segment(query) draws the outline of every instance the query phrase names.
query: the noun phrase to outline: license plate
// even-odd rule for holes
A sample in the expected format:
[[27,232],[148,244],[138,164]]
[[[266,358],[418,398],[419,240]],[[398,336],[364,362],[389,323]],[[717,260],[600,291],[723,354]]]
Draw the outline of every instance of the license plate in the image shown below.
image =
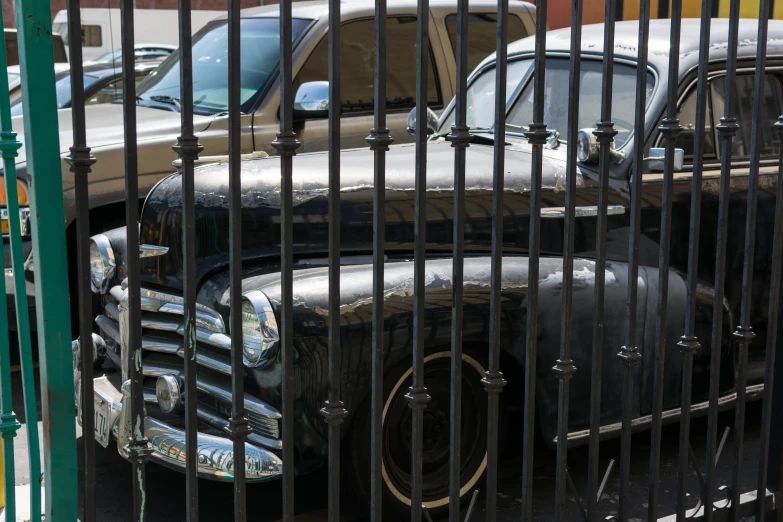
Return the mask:
[[110,418],[109,411],[109,403],[96,394],[94,397],[94,424],[95,440],[105,448],[108,447],[110,430],[109,423]]

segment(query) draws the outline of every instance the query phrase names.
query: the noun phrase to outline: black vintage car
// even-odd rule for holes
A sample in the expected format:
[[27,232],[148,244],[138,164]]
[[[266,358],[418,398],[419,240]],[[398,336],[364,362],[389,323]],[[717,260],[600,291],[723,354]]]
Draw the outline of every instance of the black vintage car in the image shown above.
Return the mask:
[[[126,277],[141,278],[146,417],[146,430],[156,463],[183,468],[181,402],[183,338],[182,196],[179,174],[163,179],[149,194],[141,214],[141,274],[124,273],[125,231],[118,229],[92,238],[92,280],[106,307],[96,321],[105,351],[104,375],[96,380],[96,438],[106,446],[113,433],[123,446],[129,429],[119,385],[128,377]],[[602,408],[604,436],[619,435],[623,368],[615,355],[622,345],[628,268],[631,157],[635,147],[645,147],[638,288],[638,347],[641,354],[633,391],[634,429],[644,429],[651,420],[662,182],[660,123],[664,115],[669,57],[669,21],[651,22],[645,143],[633,143],[638,23],[617,24],[612,115],[617,134],[610,173],[609,219]],[[253,431],[247,445],[247,479],[260,481],[279,477],[281,448],[279,420],[281,367],[278,355],[277,309],[280,302],[280,160],[270,157],[242,163],[243,305],[246,402]],[[494,57],[489,57],[469,79],[468,120],[474,138],[467,152],[463,384],[462,491],[466,494],[481,479],[485,465],[486,395],[480,383],[488,361],[494,82]],[[321,465],[326,457],[326,427],[319,412],[327,395],[327,154],[297,155],[293,161],[294,205],[295,465],[299,474]],[[710,346],[720,166],[716,122],[723,113],[727,20],[713,21],[699,264],[696,331],[702,349],[694,356],[693,415],[706,413],[710,353],[722,353],[721,405],[733,406],[735,357],[732,338],[739,306],[752,119],[743,117],[734,140],[722,346]],[[384,385],[383,429],[384,509],[407,512],[410,501],[410,410],[404,397],[411,380],[414,218],[414,145],[400,145],[387,152]],[[206,478],[230,481],[231,441],[225,431],[230,415],[230,375],[228,319],[228,167],[214,163],[196,171],[196,210],[198,305],[199,473]],[[350,415],[343,425],[346,465],[343,469],[357,495],[368,496],[372,278],[373,153],[368,150],[342,151],[341,250],[342,399]],[[424,503],[432,509],[447,504],[450,337],[452,292],[453,147],[444,139],[453,122],[453,102],[434,130],[427,157],[425,384],[432,397],[424,413]],[[506,408],[521,403],[526,330],[531,147],[522,133],[532,119],[533,38],[509,45],[502,282],[502,368],[509,385],[502,395]],[[553,134],[544,151],[541,235],[539,342],[536,402],[540,432],[548,444],[555,438],[559,382],[549,372],[557,360],[560,334],[566,165],[567,131],[569,31],[548,33],[545,120]],[[600,118],[603,25],[583,27],[579,126],[589,131],[580,133],[573,304],[573,359],[578,371],[571,382],[569,439],[574,445],[587,440],[594,305],[598,167],[593,161],[590,130]],[[683,131],[677,139],[668,308],[664,421],[678,420],[683,358],[675,345],[683,333],[696,96],[695,81],[699,55],[699,21],[685,20],[682,27],[678,115]],[[758,398],[762,390],[776,177],[780,145],[772,125],[783,108],[783,24],[771,21],[769,30],[756,242],[753,330],[758,334],[749,354],[747,397]],[[756,21],[740,21],[737,114],[751,112],[756,30]]]

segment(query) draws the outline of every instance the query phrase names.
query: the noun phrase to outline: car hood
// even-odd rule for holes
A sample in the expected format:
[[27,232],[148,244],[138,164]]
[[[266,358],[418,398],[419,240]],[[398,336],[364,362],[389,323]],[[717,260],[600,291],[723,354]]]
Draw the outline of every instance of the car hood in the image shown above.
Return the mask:
[[[280,245],[280,157],[244,161],[242,165],[242,236],[243,258],[248,261],[277,263]],[[170,250],[163,256],[143,260],[143,281],[147,284],[182,289],[182,197],[180,175],[176,174],[161,181],[148,196],[142,213],[141,238],[143,243],[164,246]],[[295,257],[306,266],[312,259],[326,257],[328,241],[328,153],[312,153],[293,157],[293,220]],[[227,264],[229,249],[229,200],[227,164],[214,164],[196,169],[195,177],[197,277],[202,278]],[[374,153],[366,149],[341,150],[341,251],[343,256],[372,253],[373,222]],[[393,146],[386,156],[386,248],[388,253],[404,255],[412,251],[414,239],[415,173],[415,145]],[[426,239],[428,251],[451,252],[454,185],[454,150],[447,141],[429,142],[427,157],[427,222]],[[467,251],[486,252],[491,246],[493,161],[493,146],[473,144],[466,150],[466,230],[465,243]],[[510,252],[524,252],[527,247],[528,210],[532,156],[528,144],[506,146],[504,248]],[[556,157],[544,157],[542,182],[549,195],[544,206],[560,206],[565,185],[565,162]],[[587,183],[586,177],[578,176],[580,186]]]
[[[93,150],[105,147],[121,145],[125,142],[123,104],[99,104],[85,106],[86,133],[87,145]],[[170,135],[179,129],[181,116],[179,112],[136,106],[138,142],[151,139],[161,135]],[[71,109],[57,110],[59,135],[59,146],[61,155],[67,155],[73,142]],[[16,164],[26,163],[24,125],[24,116],[12,118],[13,131],[17,133],[17,138],[22,144]],[[212,121],[212,117],[194,116],[195,133],[201,132],[207,128]]]

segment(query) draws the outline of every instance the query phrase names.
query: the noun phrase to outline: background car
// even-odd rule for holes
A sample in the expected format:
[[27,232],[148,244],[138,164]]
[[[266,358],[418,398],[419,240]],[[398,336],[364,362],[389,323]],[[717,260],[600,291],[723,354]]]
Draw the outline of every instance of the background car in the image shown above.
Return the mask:
[[[84,72],[85,105],[92,105],[110,103],[121,99],[123,91],[123,85],[122,70],[117,64],[110,62],[108,63],[85,65]],[[55,85],[58,110],[71,107],[71,78],[70,67],[56,73],[56,81]],[[153,70],[160,64],[160,60],[140,62],[136,64],[136,84],[140,82]],[[11,116],[23,116],[22,93],[18,87],[11,99]]]
[[[134,57],[135,61],[163,59],[172,53],[177,47],[173,45],[157,44],[136,44],[134,47]],[[99,57],[92,62],[84,62],[87,63],[117,63],[121,61],[122,55],[122,49],[118,48]]]

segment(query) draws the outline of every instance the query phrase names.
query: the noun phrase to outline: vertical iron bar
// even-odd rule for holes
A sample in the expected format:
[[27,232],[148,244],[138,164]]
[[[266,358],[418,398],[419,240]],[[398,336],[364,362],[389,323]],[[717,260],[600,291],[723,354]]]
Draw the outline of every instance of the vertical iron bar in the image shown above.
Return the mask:
[[245,442],[250,431],[244,403],[244,382],[242,312],[242,217],[241,198],[242,194],[241,173],[241,101],[240,97],[241,81],[241,21],[241,0],[228,0],[228,28],[229,53],[228,57],[229,119],[229,245],[230,310],[231,358],[232,373],[231,380],[232,391],[230,429],[233,436],[234,470],[234,522],[246,522],[247,518]]
[[[95,493],[95,445],[92,439],[94,430],[93,373],[92,311],[92,297],[90,279],[89,250],[89,229],[88,176],[95,161],[86,142],[84,83],[80,81],[71,81],[71,108],[73,136],[73,145],[70,149],[70,154],[66,159],[74,176],[75,197],[77,212],[76,220],[77,238],[77,288],[79,303],[79,342],[81,366],[81,399],[83,439],[84,487],[84,522],[94,522],[96,518]],[[71,78],[82,78],[83,74],[81,38],[75,38],[70,43]],[[81,34],[80,0],[69,0],[67,5],[68,13],[68,32],[72,35]]]
[[636,327],[640,230],[640,224],[646,107],[646,93],[648,58],[647,52],[649,32],[650,0],[640,0],[636,89],[636,106],[634,126],[634,152],[631,183],[631,202],[628,285],[626,308],[625,344],[617,355],[626,368],[622,394],[622,420],[620,474],[620,490],[618,510],[618,522],[627,522],[629,501],[631,446],[631,423],[634,415],[635,379],[636,367],[642,357],[636,346],[637,329]]
[[490,318],[490,347],[488,368],[482,381],[488,396],[486,492],[486,522],[495,522],[497,507],[497,473],[499,418],[499,395],[506,383],[499,368],[500,353],[502,264],[503,244],[503,200],[505,165],[505,123],[507,64],[508,0],[498,0],[495,82],[494,154],[493,161],[492,235],[491,256]]
[[[196,255],[194,163],[202,149],[193,133],[193,80],[192,73],[191,0],[178,0],[179,17],[180,63],[180,91],[181,133],[174,148],[181,160],[182,206],[182,227],[183,231],[182,248],[185,353],[184,357],[185,403],[185,447],[188,455],[197,456],[197,436],[198,430],[197,401],[192,399],[197,397],[196,376],[196,297],[197,293],[196,280]],[[198,522],[198,495],[197,458],[187,458],[185,471],[186,479],[186,514],[188,522]],[[239,140],[240,136],[235,136],[234,140]]]
[[416,86],[415,175],[414,236],[414,288],[412,376],[412,384],[406,396],[412,411],[412,461],[411,522],[421,522],[422,510],[423,422],[423,411],[430,399],[424,384],[424,350],[425,276],[426,237],[426,198],[427,184],[426,180],[428,128],[427,123],[429,40],[429,0],[419,0],[417,8],[417,35],[416,58],[417,75]]
[[292,158],[299,144],[292,127],[293,123],[292,48],[292,0],[280,0],[280,130],[272,144],[277,149],[281,163],[281,319],[281,355],[283,370],[281,385],[282,408],[283,468],[282,484],[283,488],[283,522],[294,522],[294,450],[293,427],[294,416],[293,395],[293,305],[292,276],[293,257],[292,196]]
[[328,278],[329,282],[328,299],[328,399],[321,410],[328,426],[329,465],[328,482],[328,522],[340,522],[340,441],[341,425],[348,413],[340,399],[341,374],[340,313],[340,224],[341,220],[340,203],[340,130],[341,101],[340,94],[340,26],[341,22],[340,0],[329,0],[328,54],[329,104],[328,131],[328,168],[329,172],[328,211],[329,228],[328,251]]
[[599,446],[602,375],[603,364],[605,283],[607,216],[609,171],[612,161],[611,153],[614,139],[617,133],[612,122],[612,101],[616,7],[617,0],[606,0],[605,13],[601,118],[593,132],[599,144],[599,179],[598,212],[596,228],[596,261],[594,299],[595,311],[592,345],[593,346],[590,406],[590,431],[588,465],[588,495],[587,512],[588,520],[598,520],[598,492],[600,488],[599,467]]
[[[571,146],[567,150],[564,238],[563,282],[560,347],[559,358],[552,370],[559,382],[558,405],[555,508],[555,522],[564,521],[567,499],[567,446],[570,381],[577,370],[571,357],[574,243],[577,167],[577,147]],[[570,57],[568,115],[568,143],[577,144],[580,82],[581,64],[582,8],[582,0],[572,0],[571,42]]]
[[[763,405],[762,413],[757,492],[755,515],[756,522],[763,522],[765,515],[765,502],[768,466],[773,393],[780,299],[781,269],[781,263],[783,255],[783,148],[779,155],[776,202],[772,251],[771,280],[768,316]],[[783,138],[783,116],[779,116],[773,127],[779,138]]]
[[737,380],[735,385],[737,400],[735,411],[734,442],[730,513],[730,520],[739,521],[740,482],[742,471],[746,401],[746,375],[748,356],[748,351],[755,336],[751,324],[753,272],[754,266],[760,154],[760,132],[767,132],[767,128],[762,130],[764,110],[762,104],[764,94],[767,41],[769,18],[769,0],[760,0],[758,33],[755,69],[750,160],[749,169],[743,276],[741,295],[741,305],[740,324],[733,335],[737,342],[738,357]]
[[533,78],[534,86],[533,121],[525,135],[532,147],[530,207],[529,217],[528,294],[524,395],[524,410],[522,480],[522,521],[532,522],[533,490],[533,467],[535,452],[535,402],[539,282],[541,195],[543,160],[543,147],[549,136],[544,119],[545,74],[546,52],[547,8],[547,0],[538,0],[536,4],[534,74]]
[[449,512],[449,522],[460,522],[461,431],[462,421],[461,413],[462,401],[462,344],[464,261],[465,183],[466,151],[471,139],[466,120],[466,100],[468,68],[468,25],[469,9],[468,0],[457,0],[456,86],[455,109],[455,122],[447,138],[451,143],[455,153],[454,166],[454,200],[452,285],[451,363],[450,404],[451,417],[450,422]]
[[656,341],[654,355],[653,395],[651,437],[650,471],[648,482],[648,520],[658,520],[658,506],[664,377],[666,354],[666,335],[671,233],[672,218],[671,214],[674,167],[674,155],[676,140],[682,129],[677,118],[677,105],[679,70],[679,57],[681,26],[682,0],[672,0],[667,101],[667,113],[659,128],[662,136],[665,140],[664,178],[663,182],[661,214],[656,331]]
[[[134,52],[122,52],[122,74],[124,82],[123,100],[125,151],[126,225],[126,263],[128,274],[128,299],[129,327],[128,348],[130,361],[141,361],[141,303],[139,275],[140,271],[139,248],[139,205],[136,112],[135,61]],[[129,459],[132,463],[134,518],[135,522],[141,522],[146,519],[146,468],[145,463],[151,451],[144,430],[143,376],[141,364],[129,364],[131,418],[138,418],[139,427],[135,428],[126,448]],[[134,0],[121,0],[121,11],[122,48],[126,50],[134,50]]]
[[386,66],[387,0],[376,0],[375,33],[374,108],[374,126],[366,140],[374,154],[374,192],[373,221],[374,242],[373,249],[373,321],[372,334],[373,350],[372,354],[371,427],[371,522],[382,522],[382,493],[383,489],[382,468],[382,419],[383,395],[384,329],[385,190],[385,154],[393,140],[386,125]]
[[[721,137],[721,176],[720,181],[717,230],[717,237],[713,310],[711,333],[710,384],[705,471],[705,485],[701,500],[705,506],[711,506],[715,487],[715,461],[718,425],[718,408],[722,335],[724,313],[723,306],[725,287],[725,268],[731,172],[732,139],[739,127],[733,115],[734,110],[735,86],[740,8],[739,0],[730,0],[729,30],[727,52],[724,115],[716,127]],[[713,522],[713,509],[705,509],[705,522]]]
[[702,4],[699,57],[700,61],[697,78],[697,92],[696,131],[694,143],[694,158],[691,197],[691,207],[689,231],[689,247],[685,326],[684,333],[678,344],[683,360],[678,466],[678,483],[676,495],[676,516],[678,522],[684,522],[686,509],[686,482],[689,470],[688,451],[690,440],[690,429],[693,371],[693,359],[701,346],[695,334],[696,293],[697,289],[699,245],[703,171],[707,104],[709,61],[709,48],[713,0],[705,0]]
[[[13,410],[11,373],[10,364],[0,364],[0,435],[3,439],[2,446],[5,516],[6,520],[16,520],[14,445],[13,439],[21,426]],[[12,129],[10,111],[9,86],[7,76],[0,75],[0,152],[2,156],[5,176],[6,198],[8,203],[17,202],[16,183],[17,179],[15,163],[21,143]],[[19,226],[18,210],[14,210],[17,222],[10,221],[13,213],[9,212],[9,233],[11,246],[12,268],[17,267],[13,274],[13,281],[19,345],[22,353],[30,353],[30,331],[22,266],[21,235]],[[10,361],[10,344],[7,300],[0,299],[0,318],[7,318],[0,322],[0,361]],[[0,70],[7,67],[6,47],[4,38],[0,43]],[[6,292],[6,277],[0,279],[0,292]],[[4,20],[0,10],[0,26]],[[24,302],[24,307],[20,307],[20,302]],[[37,499],[40,506],[40,495]]]

